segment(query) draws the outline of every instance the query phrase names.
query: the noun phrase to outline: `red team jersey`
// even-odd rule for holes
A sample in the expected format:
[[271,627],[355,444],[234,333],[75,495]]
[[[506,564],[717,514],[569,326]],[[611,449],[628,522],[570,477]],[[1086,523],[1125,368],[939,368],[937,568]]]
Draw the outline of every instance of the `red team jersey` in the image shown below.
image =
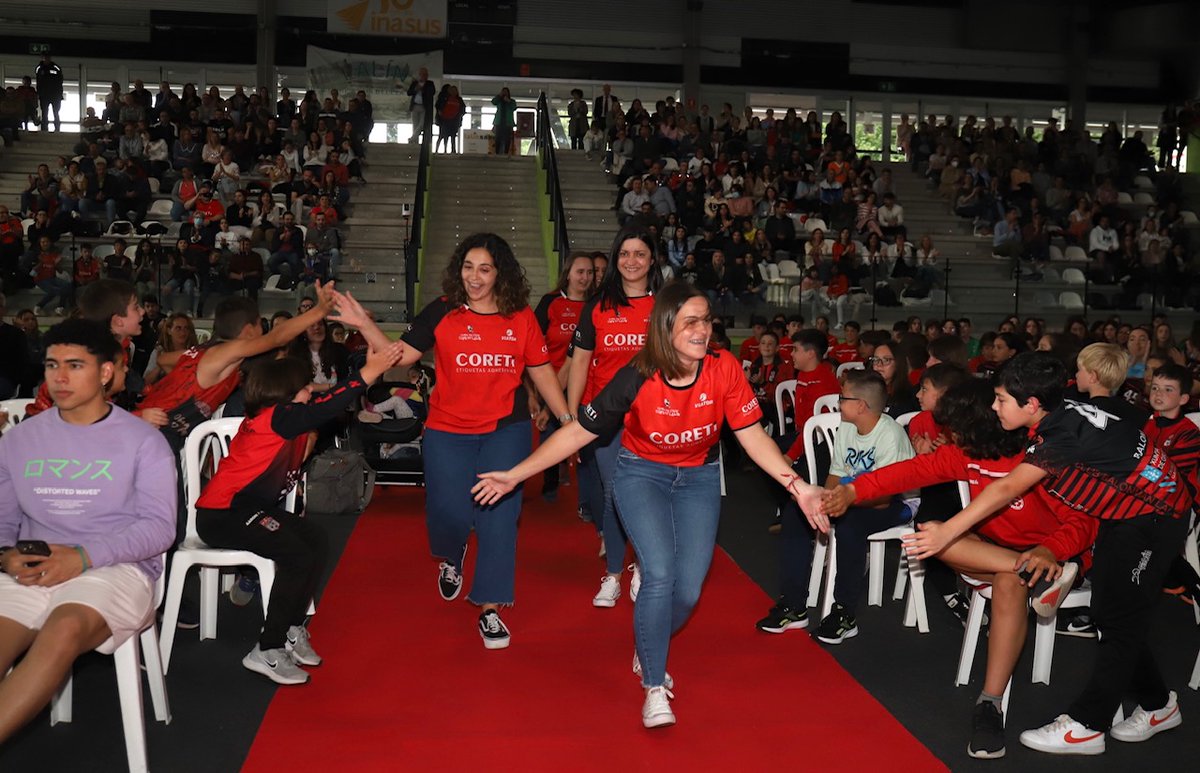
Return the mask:
[[573,342],[574,348],[590,351],[593,358],[582,398],[584,404],[589,403],[632,358],[644,345],[654,299],[652,295],[629,298],[629,305],[613,308],[602,308],[599,297],[590,301],[584,308]]
[[858,348],[856,344],[842,343],[838,343],[828,348],[827,357],[835,361],[840,365],[849,362],[862,361],[858,354]]
[[576,301],[569,298],[563,293],[558,292],[545,295],[534,312],[544,335],[550,361],[556,372],[563,367],[583,309],[585,301]]
[[815,402],[819,397],[840,393],[840,385],[832,368],[826,363],[821,363],[812,371],[797,371],[794,376],[797,381],[794,406],[795,428],[798,434],[796,440],[786,455],[794,461],[804,457],[804,439],[802,430],[806,421],[814,415]]
[[549,364],[547,347],[533,311],[527,306],[510,316],[474,312],[465,306],[454,307],[443,297],[429,304],[417,317],[402,338],[405,343],[423,352],[434,349],[438,384],[431,394],[426,428],[461,434],[483,434],[515,422],[529,420],[526,389],[521,385],[524,369]]
[[747,382],[738,360],[728,351],[714,351],[704,358],[692,383],[681,387],[671,386],[658,371],[650,378],[644,377],[632,364],[622,368],[602,391],[580,411],[579,421],[582,427],[597,435],[609,435],[623,424],[622,446],[643,459],[671,466],[692,467],[717,460],[721,425],[727,422],[735,431],[760,423],[762,416],[758,403]]

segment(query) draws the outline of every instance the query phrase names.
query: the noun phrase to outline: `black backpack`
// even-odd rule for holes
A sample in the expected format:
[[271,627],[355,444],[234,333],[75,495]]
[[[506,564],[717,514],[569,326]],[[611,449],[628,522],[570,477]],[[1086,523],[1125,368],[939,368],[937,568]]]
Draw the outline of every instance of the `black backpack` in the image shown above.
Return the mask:
[[371,501],[374,490],[376,473],[367,463],[362,453],[346,449],[330,448],[308,460],[305,490],[305,506],[307,511],[325,514],[344,515],[357,515],[363,512]]

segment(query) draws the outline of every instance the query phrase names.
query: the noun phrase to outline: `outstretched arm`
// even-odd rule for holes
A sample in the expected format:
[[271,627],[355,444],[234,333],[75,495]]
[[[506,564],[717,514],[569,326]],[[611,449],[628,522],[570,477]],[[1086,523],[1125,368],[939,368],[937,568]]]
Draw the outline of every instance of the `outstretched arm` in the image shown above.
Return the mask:
[[376,350],[382,350],[387,348],[393,343],[375,321],[356,299],[348,292],[344,294],[334,290],[333,294],[336,300],[336,310],[330,314],[329,319],[341,322],[345,325],[357,329],[364,337],[371,349]]
[[202,388],[208,388],[218,383],[245,359],[283,346],[298,336],[311,325],[322,320],[335,308],[336,300],[332,284],[322,286],[319,281],[315,284],[317,295],[317,303],[312,309],[294,318],[281,321],[265,334],[254,338],[226,341],[213,347],[201,360],[197,369],[197,380]]
[[1047,475],[1046,471],[1024,461],[1003,478],[988,486],[962,511],[945,522],[932,521],[920,524],[919,531],[903,538],[906,550],[910,556],[923,559],[935,556],[981,521],[1033,487]]
[[533,475],[564,460],[597,437],[576,422],[572,422],[555,432],[528,457],[509,470],[479,473],[480,481],[471,488],[475,501],[483,505],[494,504],[513,490],[519,484]]

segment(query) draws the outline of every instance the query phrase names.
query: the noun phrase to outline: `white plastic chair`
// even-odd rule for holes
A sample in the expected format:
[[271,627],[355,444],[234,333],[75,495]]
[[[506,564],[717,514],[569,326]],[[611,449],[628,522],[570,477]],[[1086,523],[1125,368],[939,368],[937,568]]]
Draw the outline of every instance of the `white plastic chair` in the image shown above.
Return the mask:
[[1133,204],[1141,206],[1149,206],[1155,204],[1154,196],[1150,193],[1142,191],[1133,193]]
[[1059,305],[1064,309],[1070,311],[1080,311],[1084,309],[1084,303],[1082,298],[1078,293],[1071,291],[1063,291],[1059,297]]
[[152,201],[146,215],[152,219],[156,219],[169,218],[172,210],[173,202],[169,199],[156,199]]
[[[168,671],[184,584],[188,570],[199,565],[201,582],[200,640],[215,638],[220,567],[253,566],[258,572],[264,616],[267,611],[275,574],[275,562],[250,551],[213,548],[206,545],[195,531],[196,501],[200,492],[205,447],[210,447],[214,471],[228,454],[230,442],[240,426],[243,417],[209,419],[195,427],[186,438],[183,456],[184,494],[187,511],[186,536],[174,553],[163,613],[163,634],[161,642],[163,673]],[[310,614],[314,611],[310,603]]]
[[1067,246],[1064,252],[1064,258],[1069,261],[1088,261],[1089,259],[1085,250],[1081,247],[1077,245]]
[[[832,450],[835,433],[841,422],[840,414],[835,412],[815,415],[807,420],[802,429],[806,464],[810,481],[815,485],[819,485],[816,454],[816,436],[819,432],[821,442],[826,443]],[[818,607],[822,578],[826,572],[827,556],[830,563],[834,562],[833,554],[828,551],[833,544],[831,531],[829,535],[816,534],[813,542],[814,548],[810,574],[808,594],[806,605],[810,607]],[[823,606],[822,618],[828,613]]]
[[[143,699],[141,677],[141,657],[145,657],[145,669],[156,720],[169,725],[171,718],[158,637],[155,611],[161,603],[164,595],[164,580],[161,574],[156,583],[154,599],[145,628],[139,634],[130,637],[118,647],[114,647],[111,637],[95,649],[99,653],[113,655],[115,666],[129,770],[133,773],[143,773],[148,770],[148,759],[143,711]],[[50,716],[52,726],[62,723],[70,723],[73,718],[73,675],[69,673],[65,681],[51,701]]]
[[822,218],[818,218],[810,217],[805,221],[804,226],[806,232],[810,234],[819,229],[828,234],[829,229],[825,222]]
[[33,398],[14,398],[0,401],[0,410],[8,415],[8,421],[2,426],[0,426],[0,435],[4,434],[22,421],[25,417],[26,408],[35,401]]
[[1117,195],[1117,205],[1130,205],[1134,203],[1133,197],[1127,191],[1119,191]]
[[293,291],[282,289],[278,286],[281,280],[281,274],[273,274],[268,276],[264,285],[260,292],[270,295],[290,296],[293,295]]
[[1147,175],[1136,175],[1133,180],[1133,183],[1136,188],[1150,190],[1154,190],[1155,187],[1153,181]]
[[865,369],[865,363],[858,361],[853,361],[840,364],[837,368],[836,373],[837,378],[840,380],[845,373],[851,370],[858,370]]
[[1083,272],[1077,268],[1065,268],[1062,273],[1062,280],[1068,284],[1075,285],[1080,285],[1085,284],[1086,278]]
[[1188,210],[1184,210],[1180,212],[1181,221],[1186,225],[1195,225],[1200,223],[1200,220],[1194,211]]
[[1060,261],[1064,259],[1064,255],[1062,250],[1059,246],[1051,244],[1053,245],[1049,245],[1049,257],[1051,261]]
[[814,415],[833,412],[835,413],[840,411],[840,394],[834,393],[828,395],[824,395],[818,398],[814,402]]
[[114,254],[115,250],[113,244],[109,243],[104,244],[98,244],[93,251],[93,255],[98,261],[110,255]]
[[786,281],[794,280],[798,284],[803,274],[797,262],[793,260],[782,260],[778,262],[779,273],[781,278]]
[[797,382],[794,378],[780,382],[776,387],[775,396],[776,414],[778,418],[778,434],[782,437],[786,425],[784,408],[785,410],[784,397],[786,394],[794,409],[795,403],[795,394]]

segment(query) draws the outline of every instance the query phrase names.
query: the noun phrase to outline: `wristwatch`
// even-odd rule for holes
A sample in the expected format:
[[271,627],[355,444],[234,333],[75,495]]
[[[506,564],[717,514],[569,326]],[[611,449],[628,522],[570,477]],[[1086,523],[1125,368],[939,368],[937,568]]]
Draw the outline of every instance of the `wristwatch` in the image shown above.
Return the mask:
[[568,413],[558,416],[558,421],[560,425],[564,425],[569,423],[575,420],[575,415]]

